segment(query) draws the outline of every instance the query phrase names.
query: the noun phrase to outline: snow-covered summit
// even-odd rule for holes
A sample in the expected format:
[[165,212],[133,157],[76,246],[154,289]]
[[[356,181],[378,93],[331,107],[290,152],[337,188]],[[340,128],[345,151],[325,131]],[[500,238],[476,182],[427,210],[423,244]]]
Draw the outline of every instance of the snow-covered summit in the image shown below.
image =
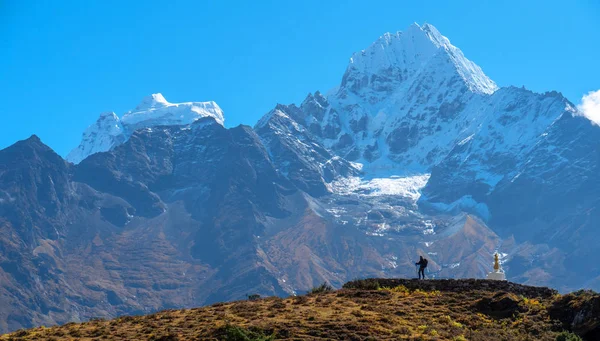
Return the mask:
[[99,152],[108,151],[113,147],[126,141],[133,132],[138,129],[164,125],[186,125],[204,117],[212,117],[223,126],[224,118],[221,108],[214,101],[204,102],[195,102],[173,103],[168,102],[162,94],[156,93],[145,97],[135,109],[126,113],[120,118],[113,112],[102,113],[96,122],[84,131],[80,145],[71,151],[67,156],[67,160],[77,164],[90,155]]
[[135,109],[137,111],[145,110],[147,109],[159,107],[164,107],[168,105],[169,103],[164,97],[161,93],[156,93],[148,96],[144,97],[140,103]]
[[[383,178],[391,176],[410,176],[428,174],[446,163],[459,164],[450,173],[463,175],[471,181],[472,175],[492,189],[508,172],[508,168],[497,164],[494,160],[503,160],[513,166],[524,160],[524,155],[554,121],[570,109],[569,101],[556,94],[535,94],[525,89],[513,88],[500,89],[470,60],[432,25],[413,24],[403,32],[384,34],[366,49],[353,54],[340,86],[328,92],[326,97],[319,93],[309,94],[300,105],[279,106],[259,122],[256,128],[271,127],[270,135],[306,135],[344,159],[361,165],[365,178]],[[283,118],[298,129],[288,131],[268,122]],[[300,144],[309,138],[298,137]],[[459,171],[460,164],[466,167]]]
[[123,124],[130,126],[133,130],[146,127],[161,125],[184,125],[189,124],[202,117],[213,117],[219,124],[223,125],[224,119],[223,113],[219,106],[213,101],[205,102],[195,102],[173,103],[168,102],[162,94],[158,93],[145,97],[135,110],[127,112],[122,118]]
[[436,65],[433,61],[437,58],[448,58],[452,62],[447,65],[454,70],[438,70],[451,75],[457,72],[471,91],[483,94],[491,94],[498,88],[495,83],[484,74],[481,68],[466,58],[460,49],[456,47],[433,26],[428,24],[421,26],[415,23],[404,32],[388,33],[384,34],[366,49],[353,54],[343,78],[340,91],[345,92],[347,91],[358,94],[365,91],[389,92],[394,90],[426,70]]
[[[327,93],[327,98],[318,92],[313,95],[309,94],[299,107],[293,106],[280,107],[281,111],[321,140],[322,144],[347,160],[362,163],[367,173],[380,175],[417,174],[427,172],[453,148],[453,139],[464,135],[484,119],[480,112],[491,100],[498,88],[491,79],[433,26],[428,24],[421,26],[414,24],[403,32],[385,33],[364,50],[353,54],[339,86]],[[258,124],[262,126],[271,118],[267,115]]]

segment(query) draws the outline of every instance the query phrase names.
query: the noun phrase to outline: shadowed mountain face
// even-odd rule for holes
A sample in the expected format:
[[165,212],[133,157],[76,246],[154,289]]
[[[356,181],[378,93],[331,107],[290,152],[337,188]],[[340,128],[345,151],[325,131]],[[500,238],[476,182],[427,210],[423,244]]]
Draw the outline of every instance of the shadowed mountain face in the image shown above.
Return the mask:
[[245,298],[245,294],[282,295],[301,293],[325,281],[335,286],[358,277],[414,277],[417,255],[428,257],[430,277],[483,277],[491,268],[493,252],[498,251],[509,279],[532,285],[548,285],[564,291],[585,287],[600,288],[599,258],[593,253],[598,236],[600,177],[600,128],[581,116],[569,101],[557,92],[539,94],[513,87],[499,88],[431,25],[413,26],[403,33],[386,34],[367,49],[353,55],[340,86],[327,94],[312,93],[299,105],[278,105],[253,127],[224,128],[222,112],[214,102],[169,103],[156,93],[120,119],[114,114],[105,114],[85,132],[81,145],[71,155],[76,165],[64,161],[35,136],[0,151],[0,322],[0,331],[100,317],[145,313],[167,308],[196,306],[219,301]]
[[3,199],[1,205],[0,268],[3,303],[0,312],[0,328],[7,330],[38,324],[49,324],[93,317],[146,312],[168,307],[191,306],[240,297],[249,292],[284,295],[284,291],[262,261],[256,240],[263,232],[265,221],[283,219],[291,215],[288,201],[303,201],[287,181],[279,178],[269,162],[264,149],[251,129],[244,127],[227,130],[212,119],[205,119],[185,128],[168,128],[138,131],[124,144],[107,153],[93,155],[74,168],[34,137],[1,151],[2,166],[0,177]]

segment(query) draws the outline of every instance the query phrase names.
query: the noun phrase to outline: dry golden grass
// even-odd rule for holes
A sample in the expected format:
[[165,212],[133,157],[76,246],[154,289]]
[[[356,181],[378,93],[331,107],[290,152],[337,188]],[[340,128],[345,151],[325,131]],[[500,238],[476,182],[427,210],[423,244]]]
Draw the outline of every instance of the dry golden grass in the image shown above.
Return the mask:
[[[492,292],[479,290],[449,291],[410,289],[403,286],[370,290],[346,289],[283,299],[273,298],[217,304],[205,308],[163,311],[152,315],[131,317],[127,316],[108,321],[96,320],[78,324],[70,323],[62,326],[24,330],[1,336],[0,340],[144,340],[165,341],[188,340],[266,340],[275,339],[298,340],[543,340],[555,340],[562,328],[549,316],[547,308],[559,297],[525,297],[505,292]],[[488,310],[489,302],[503,302],[496,311]]]

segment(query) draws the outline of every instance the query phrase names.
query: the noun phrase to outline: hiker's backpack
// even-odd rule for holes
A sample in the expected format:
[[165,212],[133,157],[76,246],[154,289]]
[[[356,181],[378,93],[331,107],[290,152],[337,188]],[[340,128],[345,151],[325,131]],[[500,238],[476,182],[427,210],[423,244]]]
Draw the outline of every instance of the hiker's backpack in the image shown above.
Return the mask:
[[423,267],[427,267],[428,263],[428,260],[424,258],[423,261]]

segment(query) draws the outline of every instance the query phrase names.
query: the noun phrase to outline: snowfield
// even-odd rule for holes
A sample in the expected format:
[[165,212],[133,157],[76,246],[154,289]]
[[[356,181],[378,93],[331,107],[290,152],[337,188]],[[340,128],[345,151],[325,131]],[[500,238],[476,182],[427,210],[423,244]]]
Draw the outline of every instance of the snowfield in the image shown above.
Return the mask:
[[430,174],[424,174],[422,175],[410,176],[406,177],[394,176],[387,178],[362,179],[358,177],[341,178],[335,181],[331,184],[331,191],[336,194],[343,195],[348,195],[355,194],[366,197],[373,196],[398,196],[410,199],[415,203],[421,196],[420,190],[427,184]]

